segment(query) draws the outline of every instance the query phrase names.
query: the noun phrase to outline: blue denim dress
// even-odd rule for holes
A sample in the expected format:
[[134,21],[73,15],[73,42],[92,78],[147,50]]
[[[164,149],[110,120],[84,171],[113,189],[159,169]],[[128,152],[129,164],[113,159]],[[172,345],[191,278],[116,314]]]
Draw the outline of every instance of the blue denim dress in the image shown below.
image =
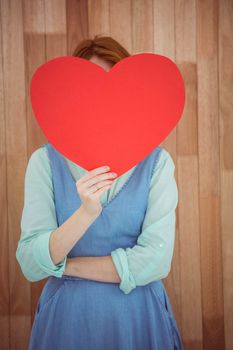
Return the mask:
[[[161,279],[142,286],[138,286],[126,295],[119,288],[119,283],[101,282],[67,275],[63,274],[61,278],[50,276],[44,286],[38,302],[30,337],[29,350],[65,350],[183,350],[181,338],[165,288]],[[85,233],[68,254],[69,258],[77,256],[103,256],[110,255],[112,250],[120,247],[125,248],[134,246],[141,231],[142,225],[146,210],[150,184],[152,173],[162,148],[158,147],[139,163],[121,188],[109,201],[104,203],[102,212],[90,226]],[[43,145],[47,148],[51,167],[58,227],[64,223],[79,207],[81,203],[76,187],[76,183],[63,157],[51,144],[47,143]]]

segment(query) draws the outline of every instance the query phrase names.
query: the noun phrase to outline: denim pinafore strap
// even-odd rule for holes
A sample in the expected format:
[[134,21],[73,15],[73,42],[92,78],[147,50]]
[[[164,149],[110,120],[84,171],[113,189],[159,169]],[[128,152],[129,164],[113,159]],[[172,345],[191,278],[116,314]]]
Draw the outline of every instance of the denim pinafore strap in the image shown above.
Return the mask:
[[[50,276],[44,287],[38,302],[30,339],[29,350],[62,350],[66,349],[75,350],[183,350],[180,334],[176,323],[168,296],[161,280],[155,281],[143,286],[138,286],[126,295],[119,288],[119,283],[107,283],[63,274],[61,278]],[[110,200],[104,204],[102,212],[90,226],[68,254],[69,258],[80,256],[101,256],[110,255],[112,250],[120,247],[125,248],[134,246],[137,242],[137,238],[141,230],[146,211],[151,178],[161,153],[161,148],[157,147],[148,156],[138,163],[124,184]],[[75,181],[64,158],[50,143],[44,145],[47,149],[51,167],[56,211],[58,226],[64,223],[79,207],[81,203],[77,190]]]

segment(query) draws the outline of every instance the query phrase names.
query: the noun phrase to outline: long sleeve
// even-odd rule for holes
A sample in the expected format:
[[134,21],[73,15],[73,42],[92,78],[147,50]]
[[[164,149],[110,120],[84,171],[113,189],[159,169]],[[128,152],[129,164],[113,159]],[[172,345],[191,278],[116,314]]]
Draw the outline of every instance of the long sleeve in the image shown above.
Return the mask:
[[131,248],[124,249],[120,247],[110,253],[121,280],[119,287],[126,295],[138,286],[142,286],[154,281],[167,277],[170,271],[174,248],[175,236],[176,215],[175,211],[178,203],[178,190],[174,174],[175,166],[171,156],[164,148],[156,166],[151,181],[147,209],[141,232],[137,240],[137,244]]
[[67,255],[59,264],[54,264],[50,254],[49,243],[51,233],[58,227],[55,208],[52,180],[51,169],[49,164],[43,156],[43,149],[38,149],[32,153],[28,163],[25,175],[24,190],[24,204],[21,221],[21,233],[16,252],[16,258],[26,279],[32,282],[40,280],[52,275],[57,277],[61,277],[65,269]]

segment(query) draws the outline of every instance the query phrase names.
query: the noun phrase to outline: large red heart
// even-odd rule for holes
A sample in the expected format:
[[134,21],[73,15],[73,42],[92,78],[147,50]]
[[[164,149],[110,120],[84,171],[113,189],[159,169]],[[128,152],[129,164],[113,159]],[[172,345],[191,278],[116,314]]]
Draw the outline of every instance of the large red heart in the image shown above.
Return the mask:
[[94,168],[104,165],[109,165],[112,171],[116,171],[119,176],[135,165],[145,157],[166,138],[178,122],[183,112],[185,97],[184,82],[181,74],[175,63],[165,56],[149,53],[142,53],[127,57],[116,63],[110,71],[106,71],[100,66],[80,57],[66,56],[55,58],[40,66],[35,72],[31,81],[30,92],[33,111],[40,127],[48,140],[61,154],[89,171]]

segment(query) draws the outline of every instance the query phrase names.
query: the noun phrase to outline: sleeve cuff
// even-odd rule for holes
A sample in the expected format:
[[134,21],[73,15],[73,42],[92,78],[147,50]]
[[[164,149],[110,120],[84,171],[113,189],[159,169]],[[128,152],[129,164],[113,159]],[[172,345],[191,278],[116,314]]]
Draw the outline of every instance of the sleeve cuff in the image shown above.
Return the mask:
[[129,269],[127,257],[126,253],[123,248],[119,248],[111,252],[111,256],[113,260],[115,266],[120,277],[121,281],[119,285],[119,288],[126,294],[130,293],[136,286],[135,280]]
[[62,261],[55,265],[51,257],[50,252],[49,246],[50,236],[53,231],[50,231],[45,233],[38,236],[33,245],[32,250],[33,255],[35,260],[41,269],[45,272],[56,277],[62,277],[63,274],[65,270],[67,258],[67,256],[64,257]]

